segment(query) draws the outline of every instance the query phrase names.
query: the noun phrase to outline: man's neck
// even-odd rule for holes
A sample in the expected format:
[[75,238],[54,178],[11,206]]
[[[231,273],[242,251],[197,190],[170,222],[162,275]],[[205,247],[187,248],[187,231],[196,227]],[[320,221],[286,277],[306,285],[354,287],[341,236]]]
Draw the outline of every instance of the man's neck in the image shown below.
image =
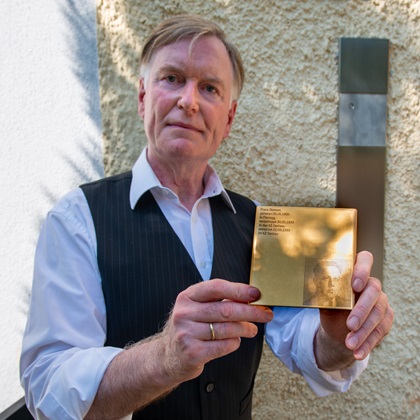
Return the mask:
[[183,161],[181,165],[176,162],[164,162],[163,164],[157,160],[148,158],[149,163],[157,177],[163,186],[168,188],[176,194],[183,205],[190,211],[191,211],[195,203],[203,194],[205,186],[204,185],[204,176],[207,166],[207,161],[199,165],[195,164],[189,165]]

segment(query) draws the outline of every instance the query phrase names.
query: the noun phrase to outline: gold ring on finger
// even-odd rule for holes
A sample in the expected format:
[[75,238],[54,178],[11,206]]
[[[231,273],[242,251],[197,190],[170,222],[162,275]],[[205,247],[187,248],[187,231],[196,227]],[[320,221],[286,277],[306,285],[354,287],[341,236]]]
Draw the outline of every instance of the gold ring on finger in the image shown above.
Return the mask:
[[211,335],[211,339],[212,341],[216,340],[215,332],[214,330],[213,323],[210,322],[209,324]]

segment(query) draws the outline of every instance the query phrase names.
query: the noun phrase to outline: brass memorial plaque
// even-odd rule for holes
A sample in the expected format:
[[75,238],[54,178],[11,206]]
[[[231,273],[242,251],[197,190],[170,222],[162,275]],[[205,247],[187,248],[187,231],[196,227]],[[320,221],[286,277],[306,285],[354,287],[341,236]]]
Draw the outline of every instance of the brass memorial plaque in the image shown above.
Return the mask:
[[261,206],[257,207],[253,244],[250,283],[261,290],[261,298],[252,304],[276,306],[304,307],[338,309],[351,309],[354,305],[354,294],[351,287],[351,280],[356,253],[357,210],[352,209]]

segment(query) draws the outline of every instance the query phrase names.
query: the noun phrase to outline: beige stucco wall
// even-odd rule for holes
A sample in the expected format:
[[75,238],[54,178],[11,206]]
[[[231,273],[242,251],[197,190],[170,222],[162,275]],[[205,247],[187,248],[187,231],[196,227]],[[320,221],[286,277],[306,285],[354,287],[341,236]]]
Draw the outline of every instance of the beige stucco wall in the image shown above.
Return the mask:
[[420,38],[420,1],[408,0],[325,1],[225,0],[153,0],[98,0],[98,36],[100,63],[101,105],[104,134],[105,167],[108,174],[128,169],[135,160],[145,143],[141,122],[136,113],[137,70],[138,56],[144,36],[166,16],[181,13],[196,13],[214,20],[224,27],[241,50],[246,68],[246,81],[233,131],[213,161],[226,186],[267,204],[322,206],[335,206],[338,84],[338,38],[343,37],[378,37],[390,39],[390,81],[388,101],[384,284],[396,313],[394,328],[381,346],[374,351],[369,369],[347,394],[320,399],[315,397],[299,376],[289,374],[266,350],[257,380],[254,403],[254,419],[337,418],[385,418],[395,419],[420,417],[420,380],[418,325],[420,301],[419,291],[420,181]]

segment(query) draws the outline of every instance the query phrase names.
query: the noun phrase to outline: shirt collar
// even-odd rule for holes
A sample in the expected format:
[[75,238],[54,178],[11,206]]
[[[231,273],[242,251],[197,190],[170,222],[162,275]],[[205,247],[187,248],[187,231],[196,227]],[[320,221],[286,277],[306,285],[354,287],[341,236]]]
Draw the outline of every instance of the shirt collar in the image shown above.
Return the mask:
[[[155,189],[162,191],[169,191],[169,189],[163,186],[155,174],[148,161],[147,160],[147,146],[137,160],[132,169],[132,180],[130,190],[130,204],[132,209],[134,209],[138,201],[144,193],[150,190]],[[207,198],[221,195],[226,205],[236,214],[236,211],[232,202],[228,194],[224,188],[219,177],[214,169],[208,164],[204,177],[204,192],[202,198]]]

